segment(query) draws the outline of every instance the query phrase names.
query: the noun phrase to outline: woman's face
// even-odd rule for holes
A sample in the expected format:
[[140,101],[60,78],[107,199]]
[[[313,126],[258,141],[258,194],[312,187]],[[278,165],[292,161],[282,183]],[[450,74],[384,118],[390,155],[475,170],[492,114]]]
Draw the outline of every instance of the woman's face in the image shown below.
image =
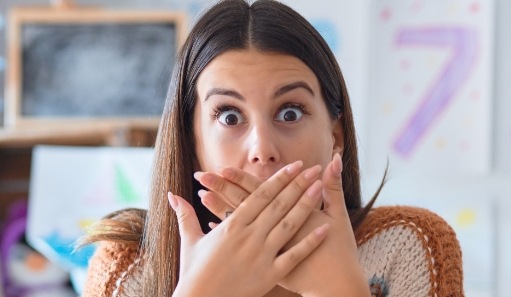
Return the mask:
[[194,129],[198,164],[202,171],[217,172],[221,167],[230,166],[240,168],[264,180],[271,176],[282,167],[297,160],[303,160],[305,168],[318,164],[325,168],[335,152],[342,152],[343,144],[343,135],[341,125],[338,120],[333,121],[330,117],[323,99],[319,83],[315,75],[301,60],[289,55],[264,52],[250,49],[226,52],[211,61],[198,77],[197,92],[198,96],[195,108]]

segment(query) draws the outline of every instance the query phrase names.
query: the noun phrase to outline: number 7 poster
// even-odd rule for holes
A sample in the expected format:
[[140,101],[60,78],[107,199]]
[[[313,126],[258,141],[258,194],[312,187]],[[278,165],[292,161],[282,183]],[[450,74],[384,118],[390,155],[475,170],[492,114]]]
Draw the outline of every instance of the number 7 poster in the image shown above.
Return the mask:
[[380,0],[371,2],[369,66],[368,109],[369,129],[368,142],[369,152],[368,157],[369,171],[373,173],[382,172],[388,158],[391,171],[399,175],[409,172],[435,174],[483,174],[489,172],[491,164],[491,115],[493,40],[493,1],[461,0]]

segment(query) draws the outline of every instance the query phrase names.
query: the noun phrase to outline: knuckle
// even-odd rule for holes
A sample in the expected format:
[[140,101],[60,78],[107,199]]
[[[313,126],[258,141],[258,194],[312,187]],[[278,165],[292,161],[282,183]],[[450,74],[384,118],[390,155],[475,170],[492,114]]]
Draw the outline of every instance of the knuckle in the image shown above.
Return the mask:
[[293,264],[294,265],[300,263],[302,259],[303,258],[300,253],[296,250],[289,252],[288,257],[289,262]]
[[283,174],[281,173],[276,175],[276,178],[279,183],[279,184],[284,185],[288,184],[289,182],[289,178],[287,174]]
[[242,184],[244,180],[244,176],[238,172],[233,170],[231,175],[230,178],[234,183],[238,184]]
[[339,191],[337,192],[343,191],[342,184],[340,183],[325,183],[324,186],[326,189],[334,191]]
[[268,189],[264,187],[260,187],[255,193],[256,197],[264,201],[268,201],[272,199],[269,189]]
[[[305,213],[309,213],[314,207],[315,206],[312,199],[302,199],[296,203],[296,207],[300,209],[301,212]],[[310,203],[307,203],[308,201]],[[306,200],[307,202],[305,202]]]
[[190,217],[190,215],[186,212],[182,212],[180,213],[176,213],[177,220],[180,225],[184,224],[185,223],[187,222]]
[[285,202],[280,199],[275,199],[272,203],[272,208],[278,212],[285,212],[287,210],[288,206]]
[[281,228],[285,231],[290,232],[292,232],[296,230],[297,228],[296,224],[294,222],[287,219],[283,219],[280,223]]
[[303,185],[297,180],[295,180],[290,184],[292,191],[296,192],[297,193],[302,194],[306,189],[307,188]]
[[226,187],[226,183],[224,179],[220,178],[217,178],[216,181],[215,186],[215,190],[219,192],[223,192],[224,191]]

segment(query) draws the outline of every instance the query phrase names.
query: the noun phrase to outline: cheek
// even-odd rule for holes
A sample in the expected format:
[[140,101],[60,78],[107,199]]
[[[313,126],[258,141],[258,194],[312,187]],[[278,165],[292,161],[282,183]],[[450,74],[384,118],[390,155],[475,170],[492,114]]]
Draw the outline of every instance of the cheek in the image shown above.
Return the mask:
[[332,135],[326,131],[323,133],[317,133],[322,130],[317,130],[311,129],[311,131],[302,135],[301,140],[298,144],[295,139],[295,142],[290,147],[298,157],[304,161],[304,165],[309,166],[317,165],[318,164],[323,166],[323,168],[329,163],[332,157],[333,147]]

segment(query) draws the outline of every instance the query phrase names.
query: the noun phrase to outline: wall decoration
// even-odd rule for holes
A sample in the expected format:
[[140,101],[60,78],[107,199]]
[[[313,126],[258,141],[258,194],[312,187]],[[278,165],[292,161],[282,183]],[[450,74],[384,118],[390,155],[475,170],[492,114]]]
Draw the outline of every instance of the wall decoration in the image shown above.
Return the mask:
[[492,1],[371,1],[371,34],[368,107],[369,113],[369,162],[371,172],[383,171],[388,156],[391,170],[398,172],[411,170],[428,173],[441,173],[479,174],[489,172],[491,165],[492,60],[493,56],[492,35],[493,26]]
[[18,8],[10,10],[8,60],[10,66],[6,75],[6,92],[5,127],[19,127],[66,121],[67,125],[71,121],[95,125],[101,122],[130,122],[156,126],[162,111],[174,59],[185,34],[185,19],[182,13],[167,10],[155,11],[104,10],[100,9],[78,8],[49,8]]
[[102,217],[111,212],[129,207],[147,208],[147,199],[153,151],[151,148],[115,148],[105,147],[97,148],[39,146],[34,149],[29,202],[29,211],[27,231],[27,239],[31,245],[45,256],[69,271],[84,270],[95,249],[93,245],[74,251],[74,245],[77,239],[85,234],[88,227]]

